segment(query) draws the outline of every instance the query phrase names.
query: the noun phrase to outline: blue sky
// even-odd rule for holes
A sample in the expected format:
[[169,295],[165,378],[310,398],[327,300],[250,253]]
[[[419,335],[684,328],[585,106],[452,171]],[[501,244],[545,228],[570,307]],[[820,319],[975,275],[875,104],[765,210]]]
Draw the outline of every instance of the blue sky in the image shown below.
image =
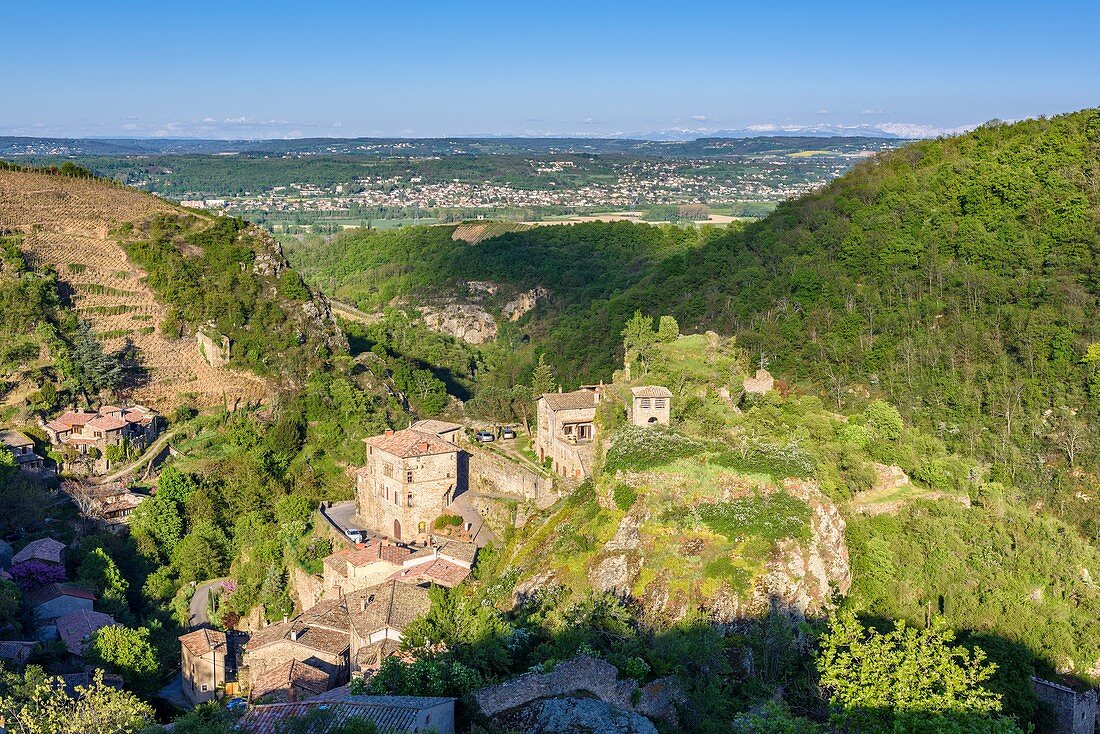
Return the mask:
[[236,2],[21,2],[9,0],[0,16],[4,40],[0,61],[0,134],[96,136],[193,136],[227,138],[392,135],[528,134],[620,135],[674,129],[713,130],[815,125],[919,126],[933,132],[987,121],[1057,113],[1100,104],[1100,3],[930,2],[922,3],[692,3],[508,2]]

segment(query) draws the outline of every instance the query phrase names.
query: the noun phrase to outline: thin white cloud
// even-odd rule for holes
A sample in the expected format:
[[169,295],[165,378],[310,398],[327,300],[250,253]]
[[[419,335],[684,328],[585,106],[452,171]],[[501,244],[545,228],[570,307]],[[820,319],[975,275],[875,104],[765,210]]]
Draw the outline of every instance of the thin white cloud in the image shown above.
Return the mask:
[[707,120],[707,117],[704,115],[693,115],[691,119],[696,120],[694,121],[702,122]]
[[870,108],[861,110],[860,115],[879,115],[886,114],[884,110],[880,108]]
[[831,114],[830,110],[823,108],[822,109],[818,109],[815,114],[820,115],[826,115]]

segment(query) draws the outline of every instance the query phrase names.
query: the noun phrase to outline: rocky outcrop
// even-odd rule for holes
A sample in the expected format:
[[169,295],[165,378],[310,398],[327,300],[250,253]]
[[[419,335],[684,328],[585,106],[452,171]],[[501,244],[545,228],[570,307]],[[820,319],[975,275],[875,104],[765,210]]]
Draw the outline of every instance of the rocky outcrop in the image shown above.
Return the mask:
[[471,344],[481,344],[496,338],[497,326],[492,316],[481,305],[452,303],[441,306],[421,306],[420,311],[427,326],[436,331],[447,334]]
[[502,311],[504,318],[512,322],[518,321],[522,316],[531,311],[543,300],[549,295],[549,291],[545,288],[539,287],[519,294],[503,306]]
[[763,395],[770,391],[774,388],[775,381],[772,375],[766,369],[758,369],[753,377],[746,376],[743,380],[743,388],[745,393]]
[[499,724],[508,730],[525,734],[585,734],[657,734],[657,729],[649,719],[636,713],[607,703],[598,699],[568,697],[535,701],[500,718]]
[[[598,712],[603,715],[605,724],[614,721],[620,728],[598,729],[609,732],[656,732],[649,719],[663,720],[675,728],[678,722],[678,708],[686,704],[686,698],[677,683],[671,678],[663,678],[643,686],[631,679],[620,680],[618,668],[605,661],[588,655],[581,655],[560,663],[547,673],[532,672],[476,692],[474,697],[482,713],[511,729],[527,732],[564,732],[591,731],[579,722],[598,722],[590,716]],[[596,701],[602,705],[579,706],[574,702],[580,700]],[[566,724],[574,721],[574,728],[555,728]]]
[[871,463],[876,475],[876,479],[873,489],[879,491],[899,489],[910,484],[910,478],[900,466],[892,465],[885,465],[877,463]]
[[778,542],[776,556],[768,563],[766,575],[754,593],[753,605],[759,612],[769,607],[801,617],[829,607],[835,596],[846,594],[851,586],[851,572],[848,551],[845,540],[845,523],[837,508],[820,490],[814,481],[796,479],[785,479],[784,489],[810,506],[810,541],[805,544],[789,539]]

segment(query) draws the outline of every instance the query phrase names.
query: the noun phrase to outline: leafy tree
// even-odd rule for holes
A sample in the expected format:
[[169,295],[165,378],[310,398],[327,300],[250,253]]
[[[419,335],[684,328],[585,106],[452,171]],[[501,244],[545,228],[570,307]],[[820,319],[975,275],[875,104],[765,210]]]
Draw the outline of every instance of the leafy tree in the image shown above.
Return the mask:
[[129,585],[112,557],[101,547],[97,547],[82,560],[77,572],[77,582],[98,592],[100,605],[104,611],[114,616],[123,618],[131,616],[126,597]]
[[551,393],[556,390],[556,382],[552,368],[546,361],[545,354],[540,354],[539,359],[532,376],[531,387],[531,396],[536,399],[544,394]]
[[0,479],[3,479],[7,476],[12,475],[17,468],[17,465],[14,454],[5,447],[0,452]]
[[287,495],[279,500],[275,506],[275,514],[276,520],[284,536],[288,541],[300,538],[307,532],[313,510],[313,504],[304,497],[297,495]]
[[864,419],[874,438],[894,441],[900,437],[903,426],[903,420],[898,410],[893,406],[882,400],[875,400],[868,405],[864,412]]
[[622,331],[623,342],[625,354],[625,364],[631,364],[636,360],[646,364],[649,349],[657,340],[657,335],[653,330],[653,317],[645,316],[639,311],[635,311],[634,315],[625,325]]
[[101,734],[133,734],[153,722],[154,713],[151,707],[133,694],[104,684],[102,672],[97,670],[91,683],[86,686],[77,686],[75,698],[68,695],[61,678],[47,678],[38,671],[28,669],[21,686],[0,697],[0,710],[3,714],[7,730],[13,734],[87,734],[92,731]]
[[87,649],[86,656],[93,661],[121,674],[128,683],[146,683],[159,671],[156,653],[150,640],[150,631],[147,627],[131,628],[116,625],[102,628],[93,633]]
[[5,579],[0,579],[0,620],[15,620],[20,611],[22,603],[22,595],[18,586],[14,583]]
[[156,559],[164,559],[172,557],[183,536],[184,522],[182,514],[175,502],[155,496],[151,499],[139,504],[131,514],[130,531],[139,549],[145,556]]
[[912,731],[935,731],[934,724],[919,725],[939,717],[939,725],[961,726],[960,731],[1016,731],[1011,720],[997,721],[1001,706],[1000,697],[982,686],[994,675],[996,666],[987,662],[983,652],[952,645],[954,634],[942,626],[919,630],[897,621],[891,631],[884,633],[863,626],[852,613],[842,613],[830,620],[829,629],[822,639],[817,665],[821,676],[820,683],[829,698],[830,722],[846,731],[873,732]]
[[105,353],[89,322],[81,320],[73,337],[67,375],[69,379],[70,388],[80,393],[88,404],[92,404],[95,398],[103,392],[110,392],[118,387],[123,377],[122,366],[116,356]]
[[679,326],[675,318],[670,315],[664,315],[660,317],[658,324],[657,341],[665,343],[674,341],[680,336]]

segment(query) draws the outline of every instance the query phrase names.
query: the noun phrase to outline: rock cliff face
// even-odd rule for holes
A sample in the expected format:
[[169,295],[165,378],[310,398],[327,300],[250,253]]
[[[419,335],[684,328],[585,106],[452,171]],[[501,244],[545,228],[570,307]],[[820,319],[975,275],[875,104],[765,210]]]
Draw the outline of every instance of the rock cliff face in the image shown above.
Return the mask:
[[[347,351],[348,345],[346,337],[339,328],[333,315],[330,303],[324,295],[314,290],[310,290],[310,298],[301,304],[298,316],[298,330],[300,338],[305,339],[307,335],[319,337],[329,351]],[[254,240],[256,244],[252,269],[254,274],[273,279],[277,278],[290,268],[281,245],[271,234],[257,227],[248,227],[246,231]],[[272,284],[272,297],[278,296],[277,287]]]
[[804,545],[792,540],[779,541],[776,555],[768,565],[768,572],[754,594],[754,605],[759,608],[769,605],[799,616],[817,612],[829,606],[834,596],[847,594],[851,586],[851,573],[848,550],[845,541],[845,523],[836,506],[823,495],[815,482],[803,480],[787,479],[784,483],[784,489],[808,504],[811,509],[810,525],[811,537],[809,543]]
[[512,322],[518,321],[521,317],[535,308],[541,300],[545,299],[549,294],[548,290],[540,287],[521,293],[504,305],[502,311],[503,317]]
[[441,306],[421,306],[419,310],[429,328],[447,334],[471,344],[482,344],[495,338],[497,334],[497,324],[491,315],[480,305],[452,303]]
[[559,664],[549,673],[532,672],[476,692],[474,696],[482,713],[510,730],[534,734],[577,732],[598,732],[632,734],[656,734],[656,729],[650,719],[665,721],[674,728],[679,721],[678,706],[685,705],[686,699],[680,686],[670,678],[659,679],[643,686],[630,679],[620,679],[618,668],[605,661],[585,654]]

